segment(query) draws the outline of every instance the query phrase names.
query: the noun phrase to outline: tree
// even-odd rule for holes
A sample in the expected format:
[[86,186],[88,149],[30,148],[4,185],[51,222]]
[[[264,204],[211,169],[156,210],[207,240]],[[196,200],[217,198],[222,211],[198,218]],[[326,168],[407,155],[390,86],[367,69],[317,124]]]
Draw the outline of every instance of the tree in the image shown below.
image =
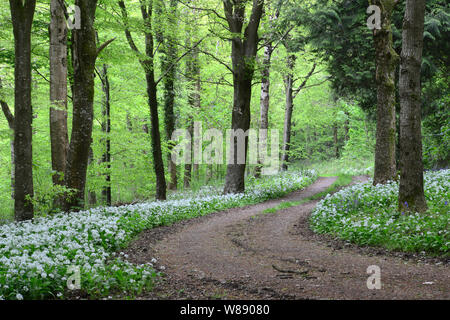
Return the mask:
[[[191,160],[192,158],[192,154],[194,130],[194,125],[193,114],[199,111],[201,107],[201,90],[199,52],[198,48],[191,51],[186,62],[186,75],[188,78],[188,101],[190,108],[188,123],[188,130],[190,137],[190,144]],[[194,166],[189,162],[185,164],[184,173],[184,188],[189,188],[191,183],[192,173],[193,167],[198,174],[198,164],[194,164]],[[187,40],[187,45],[190,46],[191,39],[189,37]]]
[[[261,81],[260,109],[260,119],[259,130],[267,130],[269,125],[268,120],[268,114],[270,103],[270,70],[271,58],[273,51],[273,47],[272,43],[267,43],[264,48],[264,52],[263,65],[261,73],[262,76]],[[267,131],[261,131],[264,135],[259,137],[260,141],[259,147],[264,151],[266,147],[267,134],[264,134]],[[262,164],[263,166],[263,159],[258,158],[258,165],[255,169],[255,177],[259,178],[261,174]]]
[[68,146],[67,111],[67,78],[68,74],[67,63],[68,59],[67,50],[67,27],[64,13],[65,13],[62,2],[58,0],[51,0],[50,7],[51,17],[50,30],[50,48],[49,52],[50,64],[50,100],[51,104],[50,111],[50,135],[52,163],[52,170],[55,172],[52,178],[55,185],[64,185],[64,174],[66,166]]
[[[253,0],[252,10],[246,26],[243,33],[245,17],[246,5],[247,1],[241,0],[232,1],[230,0],[223,0],[224,10],[229,29],[232,34],[232,63],[234,94],[233,100],[232,121],[232,130],[241,130],[246,133],[250,126],[250,106],[252,83],[255,67],[255,58],[257,50],[258,38],[258,29],[262,14],[264,4],[264,0]],[[229,160],[233,163],[227,165],[227,171],[224,190],[224,193],[237,193],[245,191],[245,163],[238,163],[238,142],[233,137],[229,148],[233,150],[234,158]],[[248,142],[248,136],[246,136],[244,149],[245,155],[247,154]]]
[[92,141],[93,115],[94,83],[95,62],[99,54],[113,39],[107,41],[97,48],[96,41],[96,35],[94,27],[95,14],[97,6],[97,0],[76,0],[75,3],[80,9],[80,17],[81,19],[80,28],[72,30],[73,40],[72,49],[73,51],[72,60],[74,72],[73,73],[73,110],[72,131],[68,153],[65,177],[65,185],[70,189],[75,190],[75,196],[67,198],[63,208],[67,211],[84,207],[84,196],[89,155]]
[[283,135],[283,140],[282,153],[281,162],[282,160],[281,168],[283,171],[287,171],[287,166],[289,155],[291,132],[292,121],[293,103],[293,86],[294,78],[293,71],[295,64],[296,57],[295,54],[289,54],[287,58],[287,73],[284,78],[285,88],[285,99],[286,97],[285,106],[285,115]]
[[424,194],[423,175],[421,121],[421,72],[424,28],[425,0],[407,0],[403,25],[401,58],[399,83],[400,105],[400,166],[399,209],[402,211],[424,212],[428,209]]
[[156,200],[166,200],[166,182],[164,172],[164,165],[162,155],[160,130],[159,125],[158,105],[157,96],[157,86],[158,82],[155,80],[154,47],[154,37],[152,31],[152,25],[153,5],[152,1],[140,0],[140,6],[142,18],[144,23],[145,45],[145,54],[142,54],[136,45],[133,39],[129,28],[128,19],[128,14],[123,0],[118,2],[121,9],[122,17],[125,24],[125,34],[130,47],[136,54],[145,73],[147,88],[148,104],[150,109],[151,131],[153,163],[156,179]]
[[[161,70],[168,70],[163,80],[164,94],[164,118],[166,139],[169,141],[175,129],[175,120],[176,120],[174,111],[175,95],[175,89],[174,87],[176,75],[176,68],[177,52],[175,35],[176,27],[177,0],[170,0],[169,9],[167,13],[167,26],[164,31],[159,30],[160,36],[160,43],[163,43],[161,51],[163,52],[164,56],[161,65]],[[177,167],[171,158],[171,153],[173,146],[169,145],[168,150],[169,150],[167,159],[170,178],[168,185],[169,190],[177,190]]]
[[101,162],[106,165],[106,173],[104,174],[106,182],[106,184],[103,188],[102,193],[102,197],[108,206],[111,206],[112,202],[111,187],[111,140],[110,136],[111,130],[111,102],[110,83],[108,75],[108,66],[105,64],[103,64],[101,71],[96,73],[98,74],[102,84],[103,97],[102,110],[102,117],[101,128],[104,135],[102,139],[104,147],[104,151],[102,155]]
[[377,6],[381,9],[381,29],[373,29],[373,34],[376,59],[377,106],[377,121],[375,154],[374,185],[397,179],[396,164],[396,122],[395,99],[396,92],[395,87],[395,73],[398,63],[398,56],[393,47],[392,26],[392,15],[397,1],[391,0],[377,0],[368,2]]
[[[260,106],[260,121],[259,125],[260,133],[262,133],[259,138],[260,140],[258,146],[261,150],[265,150],[267,142],[267,131],[269,126],[268,115],[270,104],[270,76],[272,55],[276,47],[273,45],[274,39],[273,32],[270,32],[264,40],[265,41],[261,75],[261,83]],[[255,169],[255,177],[259,178],[261,176],[261,172],[264,161],[265,160],[260,157],[262,153],[258,152],[258,164]],[[273,29],[273,25],[279,15],[279,7],[274,14],[269,15],[269,28]]]
[[15,47],[15,87],[14,94],[15,100],[14,115],[14,149],[15,153],[14,160],[15,173],[14,194],[14,204],[15,220],[20,221],[32,219],[34,214],[33,205],[31,199],[34,196],[32,166],[32,112],[31,89],[31,30],[36,4],[36,0],[10,0],[10,6],[14,37]]
[[311,69],[304,79],[300,86],[296,89],[293,88],[295,81],[293,72],[296,58],[295,54],[291,53],[287,59],[287,73],[284,78],[285,88],[286,105],[285,110],[285,117],[283,135],[282,157],[281,158],[282,161],[281,168],[284,172],[288,169],[289,155],[291,144],[292,115],[294,106],[293,102],[298,93],[303,89],[305,89],[306,84],[313,74],[316,67],[316,63],[314,63]]

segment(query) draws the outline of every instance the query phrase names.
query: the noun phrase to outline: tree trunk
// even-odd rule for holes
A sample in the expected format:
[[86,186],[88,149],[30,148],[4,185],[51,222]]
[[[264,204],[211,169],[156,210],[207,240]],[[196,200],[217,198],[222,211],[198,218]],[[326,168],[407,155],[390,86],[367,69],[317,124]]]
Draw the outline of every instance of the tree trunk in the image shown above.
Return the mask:
[[[190,161],[189,163],[185,163],[184,170],[184,176],[183,180],[184,186],[185,189],[190,187],[192,171],[192,165]],[[192,119],[190,125],[189,123],[188,132],[189,132],[191,141],[190,142],[190,148],[189,152],[191,152],[191,160],[192,158],[192,150],[193,142],[192,138],[193,132],[193,122]]]
[[[89,190],[88,195],[88,204],[92,207],[96,205],[97,203],[97,198],[95,189],[93,190]],[[94,158],[94,156],[92,148],[91,147],[89,151],[88,166],[93,162]]]
[[259,128],[263,134],[259,138],[260,140],[258,145],[258,163],[255,169],[255,177],[258,178],[261,176],[262,167],[264,163],[264,159],[259,158],[264,152],[259,152],[261,150],[266,150],[267,139],[267,135],[265,130],[268,130],[268,112],[270,104],[270,78],[271,58],[273,50],[272,44],[270,43],[265,46],[264,51],[264,58],[263,62],[261,91],[260,106],[260,124]]
[[399,209],[402,211],[411,211],[424,212],[428,209],[424,194],[421,129],[421,85],[420,80],[422,56],[425,6],[425,0],[407,0],[403,24],[402,45],[399,85],[400,105],[401,109],[400,114],[400,157],[401,167],[399,197]]
[[[51,13],[50,34],[50,50],[49,54],[50,60],[50,100],[51,104],[50,111],[50,133],[51,147],[52,169],[54,173],[52,177],[54,185],[64,185],[64,174],[66,165],[68,145],[67,112],[67,78],[68,74],[67,65],[67,28],[64,13],[64,9],[59,0],[51,0],[50,9]],[[55,202],[61,202],[59,198]]]
[[[247,131],[250,126],[250,112],[251,88],[254,71],[254,61],[256,56],[258,40],[258,29],[263,10],[264,0],[253,0],[252,12],[247,25],[242,35],[243,22],[245,19],[245,3],[241,0],[235,1],[223,0],[225,14],[230,30],[233,34],[232,43],[232,64],[234,93],[231,129]],[[238,163],[238,142],[233,139],[230,147],[234,152],[234,157],[227,166],[227,173],[225,181],[224,193],[239,193],[245,190],[245,160],[242,164]],[[246,136],[244,150],[246,158],[248,144],[248,136]]]
[[333,128],[333,136],[335,152],[335,158],[338,159],[339,157],[339,153],[338,136],[338,130],[337,123],[334,123]]
[[282,162],[281,167],[282,171],[287,171],[288,167],[290,144],[291,134],[292,121],[293,103],[293,71],[295,64],[296,55],[290,55],[287,62],[288,72],[285,78],[285,88],[286,104],[285,111],[284,132],[283,137],[282,158]]
[[156,176],[156,200],[166,200],[166,182],[164,174],[164,167],[162,155],[161,142],[159,127],[158,105],[157,100],[157,91],[154,79],[153,65],[151,71],[146,74],[147,88],[148,101],[150,108],[151,122],[151,126],[150,130],[152,139],[152,152],[154,163],[154,168]]
[[[168,33],[165,37],[165,48],[163,48],[164,56],[162,64],[162,70],[169,70],[165,76],[163,81],[164,83],[164,109],[165,131],[167,140],[169,141],[175,129],[175,119],[174,108],[175,94],[174,85],[176,74],[176,67],[175,67],[177,56],[177,51],[173,34],[175,32],[176,24],[175,17],[177,4],[177,0],[170,0],[170,11],[168,19],[169,19],[167,29],[169,29]],[[177,190],[177,166],[172,160],[171,151],[172,153],[173,146],[169,145],[168,149],[169,151],[167,156],[168,164],[168,170],[170,175],[170,179],[168,185],[169,190]]]
[[32,219],[34,214],[32,201],[30,201],[34,194],[33,184],[32,163],[32,115],[31,92],[31,30],[36,4],[36,0],[28,0],[24,3],[20,0],[10,0],[11,18],[12,18],[15,48],[15,79],[14,144],[15,158],[14,156],[15,177],[14,204],[15,220],[20,221]]
[[164,171],[164,166],[161,145],[161,139],[159,125],[158,105],[157,96],[157,84],[155,80],[154,63],[154,39],[152,31],[152,23],[153,5],[151,1],[147,4],[143,0],[141,3],[141,13],[145,27],[145,58],[135,44],[128,26],[128,16],[124,1],[118,1],[122,14],[125,25],[125,34],[130,47],[136,54],[139,58],[139,61],[145,73],[147,89],[148,104],[150,109],[150,114],[151,126],[150,130],[152,143],[152,152],[154,169],[156,177],[156,194],[155,196],[157,200],[166,200],[166,183]]
[[103,119],[102,124],[102,131],[104,135],[103,141],[104,143],[104,152],[102,156],[102,163],[106,164],[105,183],[106,183],[102,190],[102,197],[108,206],[111,206],[112,202],[111,189],[111,141],[110,137],[111,129],[110,101],[110,84],[108,74],[108,68],[106,64],[103,64],[101,75],[102,89],[104,94],[104,98],[102,112]]
[[[189,53],[186,65],[186,71],[188,78],[188,87],[189,89],[188,100],[190,107],[191,112],[194,114],[200,111],[201,105],[201,89],[199,57],[199,50],[197,46]],[[184,171],[184,187],[189,188],[191,183],[192,175],[192,171],[198,172],[198,164],[186,163]],[[188,129],[191,139],[190,149],[191,155],[191,159],[193,159],[192,155],[194,143],[193,139],[194,129],[194,118],[192,114],[189,120],[189,124]],[[191,40],[189,35],[187,42],[187,47],[190,47]]]
[[97,56],[97,51],[95,31],[93,26],[97,4],[97,0],[88,1],[82,0],[78,0],[74,3],[80,8],[81,24],[81,28],[72,30],[73,36],[73,58],[74,79],[73,92],[73,114],[71,138],[68,152],[65,181],[67,187],[75,190],[75,195],[66,200],[64,207],[66,211],[73,209],[80,209],[84,207],[84,198],[89,152],[92,140],[93,114],[94,84],[94,75],[95,63]]
[[374,179],[373,184],[383,184],[390,180],[396,180],[396,157],[395,153],[396,145],[396,127],[395,104],[395,73],[398,62],[398,56],[393,47],[391,20],[395,4],[394,0],[377,0],[373,2],[382,9],[381,16],[381,30],[374,29],[374,43],[376,55],[377,108],[377,121],[376,138]]

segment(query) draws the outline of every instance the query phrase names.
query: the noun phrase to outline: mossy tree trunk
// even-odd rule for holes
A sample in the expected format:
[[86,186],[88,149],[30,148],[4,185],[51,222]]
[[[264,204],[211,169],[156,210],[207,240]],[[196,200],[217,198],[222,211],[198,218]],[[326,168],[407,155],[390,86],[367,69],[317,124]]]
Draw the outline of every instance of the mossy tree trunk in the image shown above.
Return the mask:
[[14,112],[14,166],[15,170],[14,193],[14,211],[16,220],[20,221],[32,219],[34,215],[34,209],[31,199],[34,195],[32,165],[32,112],[31,89],[32,76],[31,73],[31,30],[36,4],[36,0],[28,0],[24,2],[21,0],[10,0],[10,6],[13,29],[15,48],[15,86],[14,95],[15,99]]
[[381,11],[381,29],[374,29],[373,33],[374,45],[376,53],[376,72],[377,94],[377,118],[376,139],[375,156],[374,185],[397,179],[396,164],[396,123],[395,100],[395,72],[399,61],[398,56],[393,47],[392,32],[392,15],[395,7],[396,1],[392,0],[376,0],[369,2],[380,7]]
[[73,40],[72,46],[73,80],[73,107],[72,130],[67,159],[65,178],[65,185],[69,188],[75,191],[74,196],[66,199],[64,205],[66,211],[84,208],[85,189],[89,155],[92,140],[93,118],[94,86],[94,81],[95,63],[98,55],[113,39],[106,42],[97,48],[96,41],[96,35],[94,27],[94,23],[97,4],[97,0],[76,0],[75,3],[80,9],[80,19],[81,17],[80,29],[76,29],[72,30]]

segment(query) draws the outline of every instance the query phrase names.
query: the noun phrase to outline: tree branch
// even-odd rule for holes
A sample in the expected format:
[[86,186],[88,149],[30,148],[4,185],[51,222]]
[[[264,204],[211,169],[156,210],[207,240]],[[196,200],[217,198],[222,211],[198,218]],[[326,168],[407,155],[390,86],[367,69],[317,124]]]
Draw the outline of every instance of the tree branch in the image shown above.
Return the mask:
[[111,43],[117,38],[115,37],[111,39],[102,44],[97,50],[97,57],[101,52],[103,50]]
[[227,21],[227,19],[219,14],[215,9],[205,8],[195,7],[188,4],[180,0],[177,0],[177,1],[185,6],[190,9],[195,10],[210,12],[212,13],[219,18],[225,21]]
[[325,79],[318,83],[312,84],[304,87],[303,90],[306,89],[313,87],[318,86],[324,83],[332,78],[330,75],[329,77],[325,78]]
[[293,96],[294,100],[295,98],[300,91],[304,88],[307,82],[313,73],[316,67],[316,63],[314,63],[313,66],[310,71],[307,75],[302,83],[299,87],[299,88],[293,91],[294,95]]
[[231,67],[229,66],[223,61],[219,59],[214,55],[206,51],[200,50],[198,50],[202,53],[211,57],[218,62],[224,66],[233,74],[234,74],[234,73]]
[[121,9],[122,17],[125,27],[125,34],[130,47],[136,54],[141,55],[141,53],[135,44],[134,40],[133,39],[130,30],[129,31],[128,16],[127,11],[123,0],[119,0],[121,1],[118,1],[119,6]]
[[174,67],[178,62],[182,59],[190,52],[198,46],[206,37],[205,37],[200,40],[193,46],[179,57],[171,64],[169,68],[165,70],[165,71],[156,82],[155,86],[156,85],[158,85],[158,84]]
[[[0,96],[0,103],[1,107],[6,119],[7,119],[10,129],[14,130],[14,117],[11,112],[9,107],[6,101],[4,101]],[[0,79],[0,90],[3,88],[1,78]]]

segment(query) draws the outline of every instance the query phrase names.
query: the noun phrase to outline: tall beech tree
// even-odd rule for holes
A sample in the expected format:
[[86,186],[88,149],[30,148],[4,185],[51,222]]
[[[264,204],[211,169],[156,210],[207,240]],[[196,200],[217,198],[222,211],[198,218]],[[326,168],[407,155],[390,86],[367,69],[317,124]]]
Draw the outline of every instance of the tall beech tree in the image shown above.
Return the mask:
[[285,117],[283,135],[283,140],[281,162],[281,170],[285,171],[288,169],[289,155],[291,144],[292,115],[294,106],[293,102],[296,97],[300,91],[306,88],[306,84],[313,74],[316,67],[316,63],[314,63],[311,69],[304,79],[300,86],[296,89],[293,87],[297,79],[294,78],[293,70],[295,65],[296,57],[294,54],[290,54],[287,58],[287,72],[284,78],[285,88],[285,97],[286,101],[285,110]]
[[396,138],[395,83],[395,74],[399,60],[399,58],[393,46],[392,29],[392,15],[398,0],[375,0],[368,3],[376,5],[381,9],[381,29],[373,29],[373,35],[376,58],[377,107],[377,118],[376,141],[375,154],[374,185],[397,179],[396,164]]
[[284,77],[285,91],[285,115],[283,135],[282,155],[281,160],[281,168],[283,171],[287,171],[287,166],[289,155],[291,133],[291,129],[293,106],[293,94],[294,76],[293,71],[295,64],[296,57],[295,54],[289,54],[287,58],[287,72]]
[[109,78],[108,73],[108,66],[104,63],[100,72],[97,72],[102,84],[103,97],[102,108],[102,114],[101,129],[104,136],[102,139],[102,142],[104,150],[102,155],[101,162],[106,166],[104,175],[105,177],[105,185],[102,190],[102,197],[104,202],[109,206],[111,206],[112,202],[111,175],[111,140],[110,136],[111,130],[111,87]]
[[[267,137],[267,132],[269,125],[269,119],[268,115],[270,104],[270,75],[272,59],[272,55],[277,46],[273,44],[274,40],[274,21],[279,17],[279,7],[274,13],[269,16],[269,21],[268,21],[270,32],[265,38],[263,58],[261,74],[261,82],[260,105],[260,119],[259,128],[263,134],[259,136],[259,142],[258,147],[266,151]],[[260,178],[264,160],[260,157],[263,153],[258,152],[258,157],[257,162],[258,164],[255,169],[255,177]],[[266,12],[271,10],[269,4]]]
[[428,209],[424,194],[423,175],[422,148],[421,119],[421,71],[423,43],[425,4],[426,0],[406,0],[406,6],[403,24],[401,60],[399,82],[400,108],[400,176],[399,199],[399,209],[402,211],[411,211],[424,212]]
[[68,74],[67,33],[68,33],[63,4],[60,0],[51,0],[50,5],[51,18],[50,27],[50,48],[49,52],[50,64],[50,100],[51,104],[50,111],[50,135],[51,147],[52,169],[55,172],[52,177],[54,185],[64,185],[64,174],[66,166],[68,146],[67,109],[67,80]]
[[97,0],[76,0],[75,3],[80,9],[80,28],[72,30],[73,41],[72,45],[73,81],[73,109],[72,130],[67,159],[67,163],[65,175],[65,185],[76,192],[73,197],[67,197],[64,206],[65,210],[84,208],[84,196],[89,154],[92,141],[93,117],[94,83],[95,62],[99,54],[113,39],[107,41],[97,48],[96,41],[96,35],[94,27],[95,14],[97,6]]
[[152,0],[140,0],[140,5],[141,13],[144,24],[145,46],[145,54],[142,54],[136,45],[131,34],[128,21],[128,15],[124,1],[119,1],[118,3],[121,10],[123,20],[125,24],[125,34],[130,47],[136,54],[144,71],[147,85],[147,90],[148,104],[150,109],[151,135],[152,147],[153,165],[156,177],[156,200],[166,200],[166,190],[167,186],[164,171],[164,165],[162,156],[161,141],[161,137],[159,125],[158,105],[157,96],[157,86],[158,82],[155,80],[154,61],[154,38],[152,28],[153,5]]
[[[189,151],[191,155],[191,159],[193,159],[194,143],[194,115],[199,113],[201,109],[201,93],[202,89],[200,60],[199,55],[200,51],[198,45],[191,50],[189,52],[185,60],[185,72],[186,84],[188,92],[187,100],[188,100],[189,109],[187,123],[187,128],[190,135],[190,140],[188,143]],[[191,48],[194,41],[198,36],[199,9],[191,8],[186,15],[187,22],[185,26],[185,32],[186,36],[185,43],[185,48]],[[192,164],[192,161],[187,161],[184,166],[183,181],[184,188],[189,188],[191,184],[192,175],[193,171],[198,177],[199,164]]]
[[[258,138],[260,139],[258,147],[265,151],[267,140],[267,135],[265,130],[267,130],[269,125],[268,120],[268,115],[270,104],[270,71],[272,54],[274,49],[272,42],[268,42],[264,47],[264,53],[263,64],[261,74],[261,83],[260,106],[260,118],[259,129],[264,131],[259,131],[263,134]],[[265,160],[260,158],[260,154],[258,151],[258,164],[255,169],[255,177],[259,178],[261,176],[261,172],[264,161]]]
[[[255,58],[257,50],[258,38],[258,30],[261,18],[263,12],[264,0],[253,0],[252,5],[251,14],[248,18],[247,24],[244,29],[244,23],[247,19],[245,13],[247,5],[249,1],[243,0],[223,0],[224,11],[227,23],[232,36],[232,63],[234,94],[233,100],[232,121],[232,130],[242,130],[245,132],[250,128],[250,106],[252,83],[255,67]],[[227,172],[225,182],[224,193],[237,193],[245,191],[245,162],[242,164],[238,163],[238,142],[234,138],[229,149],[234,149],[234,159],[230,159],[232,163],[227,165]],[[247,154],[248,144],[248,135],[245,138],[245,155]]]
[[14,95],[15,99],[14,110],[14,150],[15,154],[14,159],[15,174],[14,193],[14,211],[16,220],[20,221],[32,219],[34,214],[33,205],[31,199],[34,196],[32,166],[32,116],[31,83],[32,79],[31,70],[31,29],[35,11],[36,4],[36,0],[9,0],[13,29],[15,48],[15,86]]
[[[178,0],[170,0],[168,10],[166,11],[167,21],[167,26],[161,32],[161,36],[160,43],[163,43],[161,50],[163,54],[163,58],[161,64],[162,70],[168,70],[163,80],[164,96],[164,126],[166,138],[169,141],[175,129],[175,121],[176,119],[174,111],[175,97],[175,89],[174,89],[176,74],[176,69],[177,51],[175,34],[177,25],[176,21],[177,15],[177,8]],[[170,145],[168,147],[169,152],[167,156],[168,170],[170,177],[170,179],[167,186],[169,190],[177,190],[177,165],[172,161],[171,152],[174,146]],[[159,26],[159,30],[162,26],[162,25]]]
[[[199,111],[201,107],[201,86],[200,71],[199,52],[198,48],[194,48],[188,56],[186,63],[186,75],[188,78],[188,87],[189,91],[188,96],[188,101],[190,108],[190,113],[188,121],[188,131],[191,138],[190,145],[191,159],[193,159],[192,154],[194,143],[193,139],[194,135],[194,119],[193,114]],[[190,162],[185,164],[184,171],[184,187],[189,189],[191,182],[192,174],[192,170],[196,168],[198,174],[198,165],[194,165]],[[187,41],[187,46],[190,46],[190,37]]]

